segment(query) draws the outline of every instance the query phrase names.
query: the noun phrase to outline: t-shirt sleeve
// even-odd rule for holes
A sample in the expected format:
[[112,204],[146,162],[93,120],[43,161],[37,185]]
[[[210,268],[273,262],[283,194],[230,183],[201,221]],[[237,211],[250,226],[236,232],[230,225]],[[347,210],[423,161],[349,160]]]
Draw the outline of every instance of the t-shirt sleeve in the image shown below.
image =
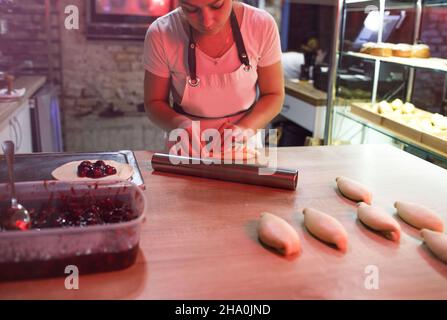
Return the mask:
[[264,30],[261,34],[262,43],[260,49],[260,57],[258,62],[258,66],[263,67],[269,66],[278,62],[281,60],[281,48],[279,32],[275,21],[273,17],[269,13],[265,12],[265,17],[264,21],[265,27],[258,30]]
[[149,27],[146,33],[144,44],[143,63],[144,69],[160,77],[169,78],[170,74],[169,68],[166,56],[162,39],[162,34],[156,22],[153,22]]

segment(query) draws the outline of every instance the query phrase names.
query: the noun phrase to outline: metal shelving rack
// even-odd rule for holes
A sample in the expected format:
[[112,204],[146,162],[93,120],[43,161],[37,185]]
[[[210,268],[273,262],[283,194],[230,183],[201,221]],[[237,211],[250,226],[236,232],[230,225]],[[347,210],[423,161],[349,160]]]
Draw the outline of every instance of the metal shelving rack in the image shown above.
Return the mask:
[[[445,73],[447,78],[447,59],[430,58],[422,62],[410,59],[392,57],[388,58],[380,57],[349,51],[343,51],[343,40],[345,39],[346,21],[347,12],[365,10],[365,7],[372,4],[377,5],[380,23],[376,42],[382,42],[383,23],[385,15],[385,10],[395,9],[404,10],[410,9],[414,10],[414,26],[412,38],[413,44],[417,44],[420,39],[422,20],[422,13],[425,7],[447,6],[447,0],[415,0],[399,1],[377,0],[338,0],[336,4],[334,35],[331,62],[332,67],[329,76],[327,110],[326,115],[324,144],[329,145],[334,144],[334,116],[343,116],[361,125],[365,128],[371,129],[393,139],[403,146],[416,150],[425,157],[434,158],[447,164],[447,148],[444,153],[410,139],[370,122],[366,119],[353,115],[346,111],[349,106],[345,105],[346,101],[338,98],[338,75],[341,59],[347,56],[356,59],[367,60],[374,64],[371,94],[371,104],[376,104],[381,67],[382,63],[388,63],[402,65],[408,67],[408,75],[406,79],[406,86],[405,97],[407,102],[412,100],[415,77],[415,69],[422,69]],[[447,92],[447,80],[444,84],[444,92]]]

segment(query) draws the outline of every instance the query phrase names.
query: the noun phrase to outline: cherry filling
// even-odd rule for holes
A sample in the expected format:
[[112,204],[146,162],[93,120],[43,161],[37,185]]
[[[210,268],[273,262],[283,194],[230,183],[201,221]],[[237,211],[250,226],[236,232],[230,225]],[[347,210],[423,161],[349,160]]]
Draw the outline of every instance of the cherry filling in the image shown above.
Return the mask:
[[107,198],[99,200],[91,201],[85,198],[82,202],[77,199],[67,198],[60,202],[62,204],[54,206],[54,204],[42,206],[40,210],[33,210],[31,218],[31,229],[53,228],[60,227],[83,227],[93,225],[125,222],[135,219],[137,216],[128,204],[118,199]]
[[116,168],[112,166],[108,165],[103,161],[101,160],[97,160],[97,161],[93,163],[89,161],[82,161],[78,167],[77,170],[77,175],[80,177],[97,178],[101,178],[107,176],[116,174],[117,172]]
[[[52,201],[43,204],[31,203],[27,203],[27,208],[29,208],[31,223],[27,229],[37,229],[67,227],[84,227],[94,225],[117,223],[129,221],[137,218],[137,214],[132,209],[129,204],[119,199],[109,197],[101,199],[97,199],[87,196],[83,199],[65,196],[57,201]],[[5,231],[9,229],[2,219],[0,219],[0,232]],[[0,212],[4,212],[2,203],[0,206]]]

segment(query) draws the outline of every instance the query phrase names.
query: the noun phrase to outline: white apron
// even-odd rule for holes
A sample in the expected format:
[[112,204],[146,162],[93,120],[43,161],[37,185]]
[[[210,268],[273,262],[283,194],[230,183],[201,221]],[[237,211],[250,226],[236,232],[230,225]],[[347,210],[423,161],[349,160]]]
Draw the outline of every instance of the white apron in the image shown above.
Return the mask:
[[[182,99],[180,105],[175,104],[174,108],[177,112],[185,115],[192,120],[200,121],[200,127],[201,131],[210,128],[219,129],[223,123],[228,122],[237,124],[237,121],[248,113],[250,108],[254,105],[256,98],[256,84],[258,77],[255,63],[258,61],[253,57],[248,57],[236,18],[232,11],[231,20],[233,33],[241,63],[240,67],[236,70],[230,73],[205,75],[197,76],[195,73],[195,43],[191,35],[188,51],[188,66],[191,73],[187,77]],[[254,145],[258,148],[262,148],[263,146],[261,133],[251,138]]]

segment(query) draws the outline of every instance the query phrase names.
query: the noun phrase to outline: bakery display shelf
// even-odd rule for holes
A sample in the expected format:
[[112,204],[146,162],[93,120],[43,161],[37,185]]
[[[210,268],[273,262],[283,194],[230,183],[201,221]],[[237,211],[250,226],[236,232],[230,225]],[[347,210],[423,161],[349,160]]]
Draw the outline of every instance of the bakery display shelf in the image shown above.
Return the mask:
[[402,143],[411,146],[416,149],[420,150],[421,152],[430,154],[433,157],[438,159],[443,162],[447,160],[447,150],[441,151],[439,149],[433,148],[421,142],[412,139],[400,133],[384,127],[380,125],[372,123],[362,117],[347,111],[336,111],[337,115],[351,120],[360,124],[365,127],[376,131]]
[[398,64],[415,68],[427,69],[437,71],[443,72],[447,72],[447,59],[435,58],[412,58],[390,57],[386,57],[376,56],[368,54],[356,52],[349,51],[347,52],[342,52],[342,55],[350,56],[360,58],[362,59],[377,60],[389,63]]
[[[400,1],[396,0],[392,1],[389,0],[385,2],[385,9],[388,10],[393,9],[397,10],[414,9],[416,4],[412,0],[406,1]],[[377,5],[377,0],[346,0],[347,10],[354,9],[363,9],[369,5]],[[423,2],[423,7],[442,7],[447,6],[444,0],[427,0]]]
[[428,152],[438,154],[447,160],[447,131],[435,133],[431,133],[417,129],[405,123],[402,119],[411,117],[416,118],[430,118],[432,114],[424,110],[416,109],[414,114],[398,116],[389,116],[375,112],[370,108],[371,104],[369,103],[356,102],[351,104],[350,111],[337,111],[337,114],[351,119],[369,128],[373,129],[393,138],[396,138],[405,143],[413,145]]
[[[434,12],[441,14],[447,5],[447,0],[398,0],[377,1],[345,0],[336,2],[336,15],[332,48],[331,63],[335,68],[329,75],[329,82],[324,143],[329,145],[340,142],[334,136],[343,133],[343,141],[359,141],[363,144],[367,141],[390,144],[403,144],[404,150],[429,161],[433,158],[440,159],[441,166],[447,165],[447,119],[441,114],[423,114],[423,110],[415,110],[410,101],[422,101],[415,94],[417,81],[424,81],[427,72],[418,72],[422,70],[442,76],[447,72],[447,56],[429,57],[431,52],[437,51],[432,42],[421,39],[424,15]],[[353,48],[357,47],[356,39],[351,38],[351,28],[362,28],[360,16],[347,14],[348,11],[359,11],[365,15],[367,9],[378,10],[379,18],[384,19],[387,10],[395,6],[407,6],[411,17],[408,32],[404,37],[396,36],[390,44],[382,41],[390,41],[386,36],[386,23],[379,23],[376,37],[366,38],[359,51]],[[342,88],[349,88],[347,97],[362,98],[363,102],[379,102],[367,108],[359,104],[341,103],[339,97],[346,95]],[[369,79],[360,85],[350,83],[342,77],[345,73],[349,70],[349,80],[358,76],[368,75]],[[390,91],[389,83],[382,80],[400,81],[399,93]],[[389,107],[386,101],[378,101],[378,96],[384,96],[385,91],[390,98],[395,98]],[[362,136],[358,136],[359,125],[346,126],[344,118],[350,118],[348,123],[355,122],[360,125]],[[443,110],[442,106],[437,103],[432,105],[433,109]],[[381,139],[373,133],[376,132],[391,139]],[[440,87],[445,87],[445,81],[439,81]],[[421,118],[414,117],[413,111],[420,114]],[[394,65],[402,68],[390,68]],[[438,91],[431,94],[439,95]],[[373,134],[368,137],[368,131]],[[356,45],[349,46],[349,42]],[[436,99],[442,101],[443,97]]]
[[[366,7],[371,5],[378,6],[378,1],[370,0],[346,0],[346,10],[351,12],[352,11],[364,11]],[[415,6],[413,1],[409,1],[405,2],[401,1],[392,1],[388,0],[385,4],[385,9],[388,10],[410,10],[414,8]]]

